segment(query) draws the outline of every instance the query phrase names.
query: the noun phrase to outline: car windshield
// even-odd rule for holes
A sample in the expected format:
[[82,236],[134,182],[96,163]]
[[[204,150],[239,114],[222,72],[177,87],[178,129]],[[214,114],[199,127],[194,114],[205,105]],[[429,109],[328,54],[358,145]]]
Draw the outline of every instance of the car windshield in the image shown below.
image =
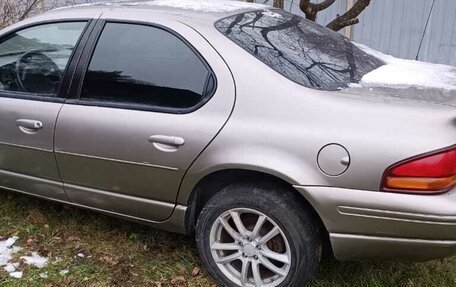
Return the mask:
[[216,28],[230,39],[270,67],[289,79],[297,83],[310,88],[325,90],[336,90],[347,88],[350,83],[358,83],[365,74],[385,64],[383,61],[364,52],[351,43],[350,40],[337,33],[296,15],[291,14],[281,10],[260,10],[242,13],[222,19],[215,23]]

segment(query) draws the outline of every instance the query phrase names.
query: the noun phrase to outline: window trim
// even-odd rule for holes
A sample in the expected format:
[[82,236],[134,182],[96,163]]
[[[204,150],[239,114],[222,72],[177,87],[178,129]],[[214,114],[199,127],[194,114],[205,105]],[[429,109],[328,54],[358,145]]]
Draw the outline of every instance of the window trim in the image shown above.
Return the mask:
[[35,27],[44,25],[66,23],[85,22],[86,24],[81,33],[70,56],[67,64],[63,72],[63,77],[58,89],[57,94],[54,96],[25,92],[15,91],[0,90],[0,98],[10,98],[37,101],[61,103],[64,103],[67,95],[67,93],[63,87],[68,87],[73,77],[69,74],[73,74],[77,60],[75,56],[77,53],[82,51],[82,47],[87,39],[85,37],[93,28],[93,19],[89,18],[69,18],[67,19],[44,20],[23,25],[12,30],[1,36],[0,42],[6,41],[18,32]]
[[[215,73],[208,62],[198,50],[186,39],[176,31],[170,28],[160,24],[140,21],[111,19],[99,19],[97,22],[96,27],[89,40],[83,53],[84,60],[79,63],[77,73],[79,78],[77,83],[72,83],[74,84],[72,97],[65,102],[65,103],[89,106],[96,106],[110,108],[114,108],[153,112],[173,114],[188,114],[196,111],[209,102],[218,90],[218,81]],[[137,25],[160,29],[165,31],[176,37],[186,45],[204,65],[208,72],[208,77],[206,80],[206,86],[211,75],[214,80],[214,86],[211,92],[203,98],[204,99],[194,106],[189,108],[176,108],[156,106],[143,104],[125,103],[97,100],[93,100],[81,99],[82,90],[86,74],[98,43],[105,27],[109,23]]]

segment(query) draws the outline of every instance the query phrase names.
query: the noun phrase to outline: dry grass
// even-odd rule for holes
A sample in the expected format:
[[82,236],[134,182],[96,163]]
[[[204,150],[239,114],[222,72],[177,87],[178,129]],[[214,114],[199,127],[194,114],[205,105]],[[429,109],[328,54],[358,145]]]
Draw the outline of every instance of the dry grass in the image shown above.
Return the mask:
[[[0,238],[15,235],[20,237],[18,244],[25,249],[21,252],[37,251],[42,255],[51,257],[50,264],[42,269],[24,265],[24,275],[22,279],[11,278],[5,271],[0,270],[0,286],[113,286],[215,286],[214,282],[210,279],[199,260],[192,238],[152,229],[128,222],[91,212],[16,194],[8,194],[0,190]],[[311,286],[456,286],[456,258],[440,261],[426,263],[341,263],[331,260],[324,262]],[[70,270],[66,275],[59,274],[64,269]],[[42,278],[43,274],[47,274],[47,278]]]

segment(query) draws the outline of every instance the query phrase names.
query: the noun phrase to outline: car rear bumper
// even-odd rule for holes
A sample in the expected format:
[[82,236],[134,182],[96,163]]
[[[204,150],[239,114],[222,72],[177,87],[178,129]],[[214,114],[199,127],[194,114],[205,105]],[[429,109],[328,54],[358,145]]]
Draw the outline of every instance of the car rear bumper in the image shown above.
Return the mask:
[[324,187],[294,186],[298,191],[310,202],[319,214],[329,233],[331,242],[335,257],[340,260],[373,259],[418,260],[425,260],[448,257],[456,255],[456,189],[446,194],[433,196],[411,195],[359,190]]

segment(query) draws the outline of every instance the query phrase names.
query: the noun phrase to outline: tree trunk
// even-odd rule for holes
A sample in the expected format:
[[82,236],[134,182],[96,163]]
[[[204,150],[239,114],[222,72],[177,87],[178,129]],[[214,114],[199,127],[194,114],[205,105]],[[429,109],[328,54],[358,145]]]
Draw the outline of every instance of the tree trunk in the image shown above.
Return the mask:
[[[359,23],[359,19],[357,18],[362,11],[370,4],[371,0],[357,0],[355,4],[345,13],[332,21],[325,27],[327,27],[335,31],[338,31],[343,28],[347,26],[353,25]],[[335,0],[324,0],[319,3],[312,3],[311,0],[300,0],[299,5],[301,11],[305,14],[307,19],[315,22],[318,12],[328,8],[335,3]]]
[[282,9],[284,8],[284,0],[274,0],[273,5],[274,7]]
[[325,0],[322,2],[317,4],[309,2],[311,1],[309,0],[301,0],[299,6],[301,10],[305,13],[307,19],[314,21],[316,20],[316,16],[318,12],[327,8],[333,4],[334,4],[335,0]]

